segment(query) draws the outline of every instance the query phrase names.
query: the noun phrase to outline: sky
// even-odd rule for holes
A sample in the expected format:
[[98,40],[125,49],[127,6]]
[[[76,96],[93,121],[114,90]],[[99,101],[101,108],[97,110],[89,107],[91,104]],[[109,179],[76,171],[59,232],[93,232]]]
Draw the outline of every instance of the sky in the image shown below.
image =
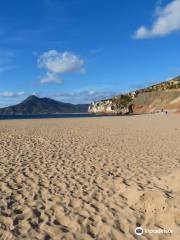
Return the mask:
[[34,94],[40,97],[49,97],[63,102],[80,103],[88,103],[92,101],[109,98],[114,95],[127,92],[169,79],[180,74],[180,0],[65,0],[0,0],[0,108],[19,103],[28,96]]

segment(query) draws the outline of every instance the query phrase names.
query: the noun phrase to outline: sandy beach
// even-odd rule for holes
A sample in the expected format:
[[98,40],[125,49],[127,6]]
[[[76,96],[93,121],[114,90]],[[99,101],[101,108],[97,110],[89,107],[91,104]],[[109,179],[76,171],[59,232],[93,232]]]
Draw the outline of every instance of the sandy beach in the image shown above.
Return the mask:
[[[140,226],[145,230],[140,240],[180,240],[180,120],[179,115],[158,115],[154,114],[128,117],[102,117],[96,118],[62,119],[20,120],[0,121],[0,239],[5,240],[26,239],[30,240],[67,239],[88,240],[92,239],[107,240],[136,240],[135,228]],[[172,230],[172,233],[151,233],[147,231],[163,230]]]

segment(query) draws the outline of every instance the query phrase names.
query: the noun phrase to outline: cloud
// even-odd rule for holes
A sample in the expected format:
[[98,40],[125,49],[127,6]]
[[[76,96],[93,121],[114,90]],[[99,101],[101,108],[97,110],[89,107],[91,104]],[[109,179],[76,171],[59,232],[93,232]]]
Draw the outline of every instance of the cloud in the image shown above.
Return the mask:
[[84,62],[84,60],[80,57],[70,52],[59,52],[56,50],[48,50],[50,51],[46,52],[39,56],[38,61],[38,67],[41,68],[45,69],[47,71],[46,76],[41,79],[41,83],[45,83],[52,82],[63,84],[61,83],[63,82],[61,78],[59,78],[59,74],[68,73],[81,73],[81,74],[85,73]]
[[155,37],[159,37],[164,36],[176,31],[180,30],[180,0],[174,0],[162,8],[160,5],[160,3],[156,9],[155,14],[156,18],[151,28],[147,28],[146,26],[142,26],[138,28],[134,35],[134,38],[137,39],[142,39]]
[[21,91],[23,92],[16,92],[18,93],[12,92],[5,91],[5,92],[0,93],[0,97],[6,97],[10,98],[19,97],[25,95],[25,92]]
[[112,91],[103,91],[88,90],[84,91],[75,92],[67,93],[56,93],[50,96],[51,97],[56,99],[57,100],[65,102],[69,102],[77,104],[80,103],[89,103],[93,101],[97,101],[99,100],[111,98],[112,96],[117,95],[117,93]]
[[55,82],[53,83],[63,84],[63,80],[59,78],[56,74],[51,72],[47,72],[46,76],[44,76],[44,77],[40,79],[40,81],[42,84],[46,83]]

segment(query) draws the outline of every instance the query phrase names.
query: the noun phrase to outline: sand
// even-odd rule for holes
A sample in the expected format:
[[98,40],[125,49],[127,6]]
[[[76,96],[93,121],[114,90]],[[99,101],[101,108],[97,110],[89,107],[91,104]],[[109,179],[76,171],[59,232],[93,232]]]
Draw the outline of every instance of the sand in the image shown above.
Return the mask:
[[[70,239],[84,240],[94,239],[131,240],[137,239],[148,240],[164,239],[175,240],[180,240],[180,120],[179,115],[158,115],[154,114],[128,117],[112,117],[69,119],[16,120],[0,121],[0,240],[28,239],[32,240],[39,239],[49,240]],[[137,226],[141,226],[145,230],[141,238],[137,238],[134,231]],[[161,230],[163,229],[174,231],[168,234],[150,233],[146,230]]]

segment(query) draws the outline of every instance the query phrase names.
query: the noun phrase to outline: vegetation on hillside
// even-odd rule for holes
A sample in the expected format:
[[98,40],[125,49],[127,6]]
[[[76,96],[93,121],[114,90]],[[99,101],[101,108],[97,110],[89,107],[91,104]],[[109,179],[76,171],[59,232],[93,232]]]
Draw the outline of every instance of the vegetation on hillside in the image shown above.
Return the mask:
[[120,95],[112,98],[112,102],[116,109],[121,109],[127,107],[128,107],[128,106],[132,101],[132,97],[128,95]]
[[175,89],[179,89],[180,87],[180,76],[177,77],[168,81],[153,85],[149,87],[142,89],[136,91],[136,94],[144,92],[162,91],[167,90]]

